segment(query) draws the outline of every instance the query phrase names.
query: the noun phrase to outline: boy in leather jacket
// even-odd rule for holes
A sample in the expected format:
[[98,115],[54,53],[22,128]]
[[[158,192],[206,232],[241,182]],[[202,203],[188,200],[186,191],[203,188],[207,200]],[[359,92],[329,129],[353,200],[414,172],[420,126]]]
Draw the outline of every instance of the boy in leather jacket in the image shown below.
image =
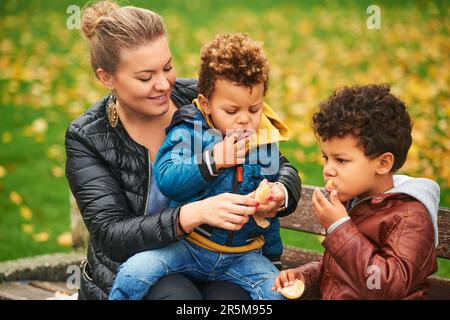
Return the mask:
[[316,215],[328,234],[322,244],[325,249],[323,258],[299,267],[281,272],[274,284],[274,291],[290,285],[297,279],[304,281],[307,295],[319,287],[321,299],[416,299],[423,298],[428,288],[426,278],[437,271],[436,245],[438,240],[437,217],[439,198],[439,186],[431,180],[421,178],[415,179],[405,176],[394,176],[395,172],[404,164],[412,141],[411,132],[411,121],[404,103],[394,96],[387,85],[368,85],[339,89],[325,102],[320,105],[320,111],[313,115],[313,129],[319,138],[324,161],[323,176],[326,184],[325,191],[331,196],[329,201],[317,187],[313,194],[312,203]]

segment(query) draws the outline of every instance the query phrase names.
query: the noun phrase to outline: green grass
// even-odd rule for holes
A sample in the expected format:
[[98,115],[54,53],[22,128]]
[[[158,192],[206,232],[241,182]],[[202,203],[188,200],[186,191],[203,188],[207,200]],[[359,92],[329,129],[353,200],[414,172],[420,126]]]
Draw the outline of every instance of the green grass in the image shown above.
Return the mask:
[[[449,103],[448,83],[440,86],[439,79],[447,79],[443,71],[450,67],[445,45],[448,41],[448,2],[444,1],[377,1],[382,9],[382,32],[365,31],[366,8],[374,1],[320,1],[261,0],[257,1],[199,0],[142,0],[122,2],[150,8],[161,14],[166,22],[178,76],[196,76],[199,49],[218,32],[247,32],[258,40],[263,40],[272,68],[268,102],[283,114],[292,132],[292,140],[281,146],[283,152],[298,169],[305,184],[322,185],[321,165],[317,160],[318,150],[308,125],[314,108],[337,86],[370,81],[394,83],[397,91],[405,98],[415,119],[415,126],[428,139],[417,140],[416,153],[412,154],[408,174],[435,178],[441,185],[441,206],[450,206],[450,193],[448,172],[444,170],[448,159],[449,124],[450,113],[443,107]],[[88,49],[78,30],[68,30],[65,25],[67,17],[66,10],[69,5],[84,5],[85,1],[75,0],[47,1],[6,0],[0,2],[0,166],[6,172],[0,179],[0,261],[51,252],[71,250],[58,242],[58,236],[70,230],[69,213],[69,190],[65,178],[52,168],[64,169],[64,132],[71,120],[107,92],[98,83],[90,70]],[[318,236],[282,229],[282,237],[286,244],[322,251]],[[29,128],[36,119],[44,119],[49,128],[40,135]],[[439,259],[439,275],[450,277],[450,262]],[[23,203],[13,203],[10,198],[12,192],[20,193]],[[419,87],[435,94],[416,96]],[[32,217],[20,213],[27,208],[31,209]],[[402,48],[406,48],[407,56],[402,60]],[[39,239],[43,232],[48,234],[48,239]]]
[[[64,232],[70,231],[69,214],[69,195],[67,183],[64,177],[56,177],[52,175],[51,167],[58,166],[63,168],[61,160],[48,158],[48,149],[52,146],[58,146],[63,160],[62,138],[65,128],[68,124],[68,118],[61,114],[50,111],[38,111],[27,108],[8,106],[1,106],[2,114],[0,118],[0,128],[5,129],[11,134],[11,142],[2,145],[0,152],[1,165],[6,168],[7,174],[0,182],[0,247],[1,251],[0,260],[4,260],[57,251],[66,251],[70,249],[58,245],[57,237]],[[25,136],[24,131],[36,118],[46,118],[49,123],[44,142],[36,142],[34,137]],[[44,243],[34,241],[33,236],[42,232],[49,233],[49,240]],[[9,200],[9,195],[14,191],[22,196],[22,203],[15,204]],[[31,208],[32,216],[26,219],[21,216],[21,207]],[[33,233],[22,232],[22,227],[25,223],[34,227]],[[0,134],[6,132],[6,130],[1,130]]]

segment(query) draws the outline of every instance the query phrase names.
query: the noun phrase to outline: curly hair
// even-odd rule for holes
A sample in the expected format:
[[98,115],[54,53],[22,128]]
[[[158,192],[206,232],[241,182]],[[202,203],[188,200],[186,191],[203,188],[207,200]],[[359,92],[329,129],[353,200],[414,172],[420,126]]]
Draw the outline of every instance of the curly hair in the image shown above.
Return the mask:
[[262,44],[253,40],[246,34],[236,33],[238,34],[219,34],[209,43],[204,46],[201,50],[201,64],[199,73],[198,88],[198,92],[208,98],[210,98],[214,90],[214,85],[217,79],[232,81],[231,82],[240,86],[242,85],[250,88],[260,83],[264,83],[264,95],[268,89],[269,69],[269,65],[263,49]]
[[391,94],[389,85],[384,84],[378,85],[373,84],[365,86],[346,87],[335,91],[328,100],[320,104],[320,111],[313,115],[313,129],[316,135],[323,141],[335,137],[342,137],[348,134],[353,134],[358,140],[358,145],[362,147],[366,156],[374,158],[386,152],[391,152],[394,156],[394,162],[391,172],[394,172],[403,166],[412,142],[411,132],[412,128],[412,123],[405,105],[402,101]]

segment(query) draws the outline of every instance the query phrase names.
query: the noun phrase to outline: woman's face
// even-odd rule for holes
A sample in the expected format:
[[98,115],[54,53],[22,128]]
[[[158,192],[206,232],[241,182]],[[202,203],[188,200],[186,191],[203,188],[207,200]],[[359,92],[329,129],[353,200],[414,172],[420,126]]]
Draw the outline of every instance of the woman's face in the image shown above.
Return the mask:
[[122,49],[120,53],[120,62],[116,73],[112,77],[111,82],[118,99],[121,108],[128,114],[140,117],[149,117],[160,116],[168,112],[171,92],[176,78],[176,74],[172,64],[172,58],[166,36],[162,36],[152,42],[133,49]]

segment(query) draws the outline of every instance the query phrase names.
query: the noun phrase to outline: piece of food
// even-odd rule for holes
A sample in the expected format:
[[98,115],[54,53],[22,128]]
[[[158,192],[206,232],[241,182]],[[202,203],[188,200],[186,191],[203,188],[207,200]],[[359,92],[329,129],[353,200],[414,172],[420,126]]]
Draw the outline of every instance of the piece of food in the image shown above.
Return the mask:
[[263,228],[267,228],[270,224],[270,222],[265,218],[257,215],[253,215],[253,217],[257,225]]
[[331,179],[329,179],[326,184],[326,189],[329,191],[331,191],[335,189],[335,185],[333,180]]
[[293,285],[288,286],[281,289],[281,293],[288,299],[297,299],[301,297],[304,291],[305,287],[305,286],[304,282],[298,279],[296,279]]
[[255,194],[255,198],[259,203],[264,204],[266,203],[271,193],[271,189],[270,184],[269,184],[267,179],[263,179],[256,190]]
[[[271,193],[271,188],[269,183],[267,179],[264,179],[259,185],[255,193],[255,198],[258,202],[262,204],[266,203]],[[266,218],[256,215],[253,216],[253,217],[258,226],[259,226],[263,228],[267,228],[270,224],[270,223]]]

